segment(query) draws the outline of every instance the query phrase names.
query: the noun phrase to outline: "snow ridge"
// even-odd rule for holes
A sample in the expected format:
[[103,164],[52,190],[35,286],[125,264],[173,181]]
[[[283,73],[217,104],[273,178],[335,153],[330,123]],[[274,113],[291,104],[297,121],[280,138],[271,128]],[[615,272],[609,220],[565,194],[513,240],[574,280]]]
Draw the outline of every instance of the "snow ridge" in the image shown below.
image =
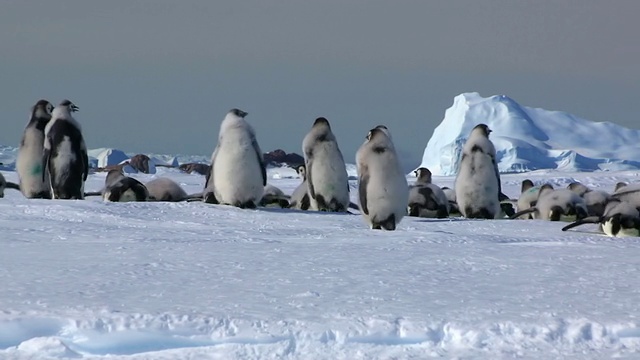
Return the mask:
[[462,147],[472,128],[479,123],[485,123],[493,130],[491,138],[496,148],[500,171],[504,173],[521,172],[543,169],[552,169],[568,171],[625,170],[640,168],[640,148],[636,147],[640,140],[640,130],[633,130],[608,122],[593,122],[579,118],[569,113],[522,106],[508,96],[500,95],[483,98],[477,93],[464,93],[455,97],[453,105],[446,110],[444,119],[435,130],[425,149],[421,166],[429,168],[434,175],[450,176],[456,174]]
[[640,351],[640,329],[633,324],[616,323],[606,324],[582,318],[570,319],[552,319],[540,324],[507,322],[486,323],[479,327],[453,322],[421,324],[402,318],[385,320],[377,318],[360,319],[359,325],[348,330],[322,329],[313,324],[296,323],[297,330],[292,332],[287,321],[245,321],[226,318],[203,318],[162,314],[155,316],[138,314],[134,315],[102,314],[107,316],[90,320],[81,320],[26,317],[0,321],[0,354],[19,356],[46,355],[53,358],[77,358],[89,356],[123,356],[134,359],[136,355],[172,357],[172,350],[191,348],[190,355],[201,353],[221,353],[234,358],[259,351],[262,358],[294,357],[333,358],[361,354],[376,358],[391,356],[399,349],[406,355],[428,355],[432,357],[460,354],[471,355],[493,354],[522,357],[525,353],[538,352],[574,353],[607,350],[610,354]]

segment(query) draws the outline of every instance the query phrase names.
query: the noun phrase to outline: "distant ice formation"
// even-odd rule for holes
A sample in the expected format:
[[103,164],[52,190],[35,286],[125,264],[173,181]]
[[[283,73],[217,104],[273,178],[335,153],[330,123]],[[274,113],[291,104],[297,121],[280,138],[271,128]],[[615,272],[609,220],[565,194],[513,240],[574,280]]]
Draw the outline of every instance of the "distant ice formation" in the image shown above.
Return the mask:
[[504,173],[521,172],[542,169],[554,169],[562,171],[626,170],[640,168],[640,131],[627,128],[608,122],[594,122],[579,118],[569,113],[522,106],[506,95],[496,95],[485,99],[475,92],[462,94],[455,97],[453,105],[446,110],[444,119],[436,128],[425,149],[421,166],[429,168],[434,175],[448,176],[455,175],[462,147],[472,128],[479,123],[486,123],[493,131],[490,136],[496,147],[499,170]]

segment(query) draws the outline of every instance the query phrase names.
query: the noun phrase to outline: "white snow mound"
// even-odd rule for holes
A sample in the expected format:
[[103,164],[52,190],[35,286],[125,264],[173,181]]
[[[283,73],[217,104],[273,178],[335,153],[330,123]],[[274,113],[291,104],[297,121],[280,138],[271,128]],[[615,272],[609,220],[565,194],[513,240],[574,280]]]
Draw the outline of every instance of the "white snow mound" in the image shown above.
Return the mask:
[[627,128],[608,122],[594,122],[579,118],[569,113],[522,106],[506,95],[497,95],[485,98],[474,92],[455,96],[453,105],[446,110],[444,119],[436,128],[425,149],[421,166],[429,168],[433,174],[446,176],[455,175],[464,142],[474,126],[481,123],[487,124],[492,131],[491,138],[496,148],[499,170],[504,173],[528,171],[542,169],[553,169],[565,171],[627,170],[640,168],[640,131]]

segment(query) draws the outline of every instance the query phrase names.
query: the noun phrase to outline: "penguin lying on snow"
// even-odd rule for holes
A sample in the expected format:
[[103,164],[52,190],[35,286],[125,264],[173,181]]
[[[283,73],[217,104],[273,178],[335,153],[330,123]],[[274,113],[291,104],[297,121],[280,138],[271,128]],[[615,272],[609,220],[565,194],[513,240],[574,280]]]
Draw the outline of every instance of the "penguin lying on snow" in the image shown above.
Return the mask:
[[[521,184],[521,194],[517,201],[517,208],[518,212],[524,211],[534,206],[539,194],[540,190],[540,185],[535,186],[533,182],[529,179],[524,179]],[[525,215],[518,217],[521,219],[532,219],[532,213],[526,213]]]
[[538,198],[533,206],[525,210],[516,213],[509,218],[514,219],[530,213],[532,214],[534,219],[538,219],[554,221],[575,221],[587,217],[588,213],[584,199],[574,192],[567,189],[560,189],[554,190],[553,186],[549,184],[545,184],[540,189]]
[[125,162],[123,165],[108,172],[105,181],[105,187],[101,194],[104,201],[117,202],[145,201],[149,200],[149,192],[143,183],[131,177],[125,176],[122,171],[122,167],[127,164]]
[[417,178],[416,182],[410,186],[408,212],[408,216],[428,218],[445,218],[449,216],[449,201],[443,190],[439,187],[431,182],[432,176],[431,172],[427,168],[421,167],[414,171]]
[[568,189],[575,192],[583,198],[585,202],[589,216],[603,216],[605,209],[605,207],[611,196],[610,194],[604,191],[598,190],[593,190],[582,184],[578,182],[573,182],[567,186]]
[[174,202],[188,201],[194,199],[202,199],[202,193],[188,195],[180,185],[171,179],[164,177],[160,177],[147,182],[145,185],[149,193],[149,201]]
[[590,216],[577,221],[564,227],[561,231],[566,231],[570,229],[581,225],[590,223],[599,224],[599,230],[609,236],[616,237],[636,237],[640,236],[640,212],[633,206],[627,202],[616,199],[612,199],[607,203],[603,216]]
[[282,208],[287,208],[290,206],[289,197],[285,195],[283,191],[275,186],[268,183],[264,188],[264,192],[262,198],[259,205],[265,207],[271,205],[276,205]]

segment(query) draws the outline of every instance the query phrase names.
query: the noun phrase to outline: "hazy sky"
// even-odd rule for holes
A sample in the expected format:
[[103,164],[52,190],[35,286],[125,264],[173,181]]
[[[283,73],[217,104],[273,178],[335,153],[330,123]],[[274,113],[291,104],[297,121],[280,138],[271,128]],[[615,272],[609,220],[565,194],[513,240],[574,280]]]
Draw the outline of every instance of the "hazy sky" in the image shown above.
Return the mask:
[[0,4],[0,92],[1,120],[0,144],[17,146],[28,119],[30,106],[42,97],[56,103],[67,97],[81,108],[76,118],[82,123],[88,148],[115,147],[130,152],[210,154],[215,146],[220,122],[230,108],[237,107],[249,112],[247,119],[255,127],[261,147],[266,151],[277,148],[300,153],[302,139],[317,116],[328,117],[347,161],[354,162],[354,155],[370,127],[386,123],[410,166],[418,165],[427,141],[458,93],[476,91],[485,97],[504,93],[524,105],[566,111],[593,121],[609,121],[640,129],[638,98],[640,94],[640,1],[558,0],[379,1],[375,0],[269,1],[174,1],[38,1],[6,0]]

